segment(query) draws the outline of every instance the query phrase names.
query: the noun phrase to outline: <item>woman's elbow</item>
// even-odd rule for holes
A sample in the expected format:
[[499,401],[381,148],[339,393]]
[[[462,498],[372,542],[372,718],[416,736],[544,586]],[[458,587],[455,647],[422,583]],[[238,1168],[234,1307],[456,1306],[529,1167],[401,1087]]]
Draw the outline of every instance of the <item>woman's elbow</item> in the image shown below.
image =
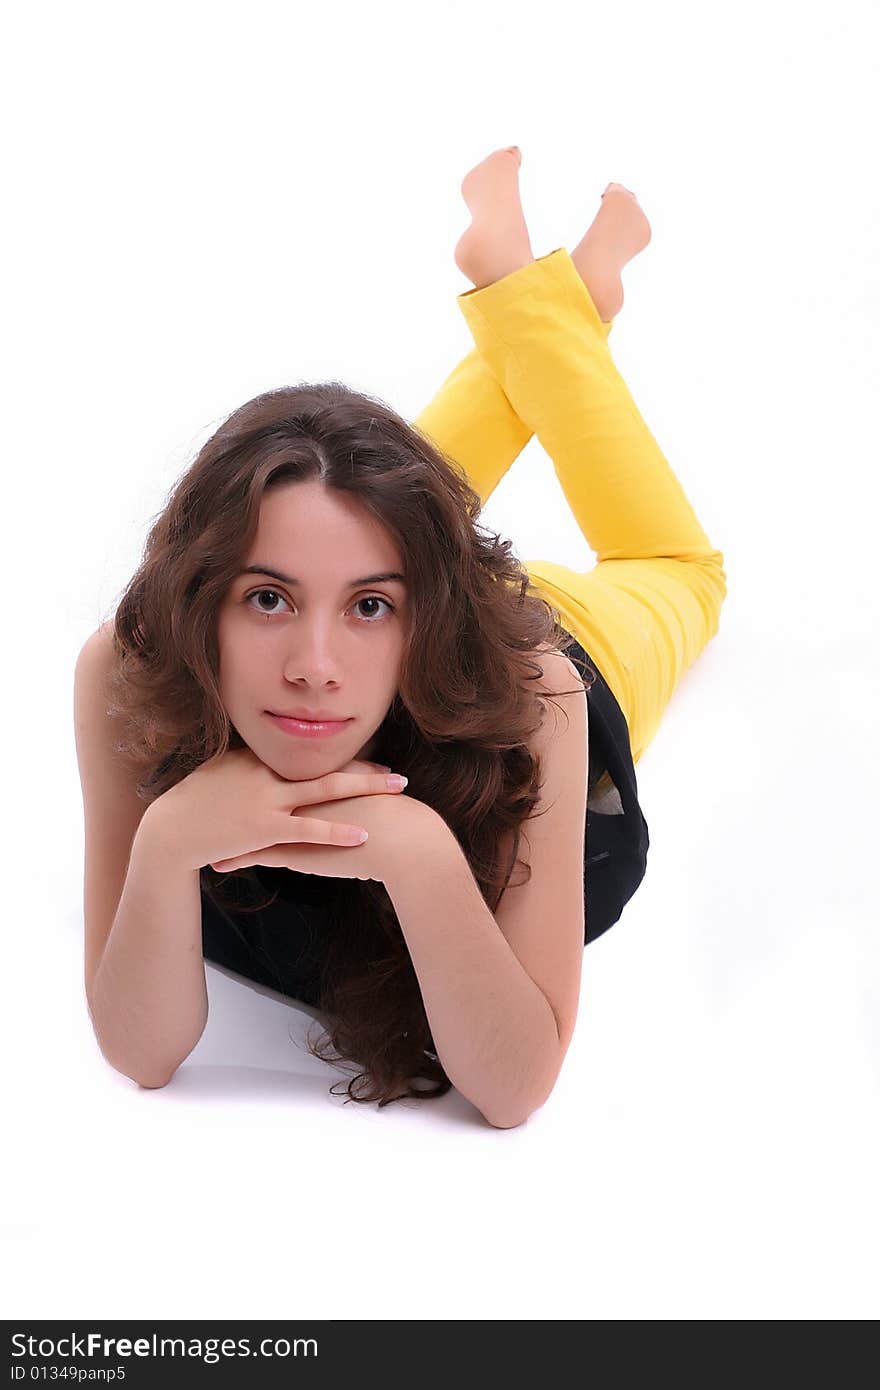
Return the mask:
[[173,1072],[172,1076],[168,1076],[163,1079],[149,1079],[133,1078],[142,1089],[160,1089],[167,1085],[172,1078]]

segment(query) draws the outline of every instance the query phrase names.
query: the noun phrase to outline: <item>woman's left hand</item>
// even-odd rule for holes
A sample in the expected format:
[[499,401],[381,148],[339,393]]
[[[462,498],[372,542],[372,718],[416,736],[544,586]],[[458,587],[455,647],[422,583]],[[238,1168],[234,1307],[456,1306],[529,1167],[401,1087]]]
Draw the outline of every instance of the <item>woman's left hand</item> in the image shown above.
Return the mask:
[[418,852],[419,841],[438,820],[437,813],[425,803],[402,792],[388,792],[309,804],[304,810],[310,817],[364,826],[370,837],[361,845],[282,844],[266,847],[248,854],[214,863],[210,866],[223,873],[256,864],[339,878],[369,879],[385,882],[399,860]]

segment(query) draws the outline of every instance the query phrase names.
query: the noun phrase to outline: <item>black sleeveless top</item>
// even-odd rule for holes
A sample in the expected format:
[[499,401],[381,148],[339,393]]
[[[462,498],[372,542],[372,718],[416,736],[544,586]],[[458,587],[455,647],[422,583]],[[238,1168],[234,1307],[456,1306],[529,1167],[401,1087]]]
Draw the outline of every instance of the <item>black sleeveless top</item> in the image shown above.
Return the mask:
[[583,676],[587,666],[596,676],[588,692],[589,777],[584,857],[585,945],[594,940],[619,920],[625,906],[640,885],[646,873],[649,838],[648,825],[639,802],[636,772],[632,757],[629,730],[621,708],[592,658],[574,638],[564,652]]
[[[640,806],[628,728],[622,710],[595,663],[573,636],[564,651],[582,675],[596,674],[588,692],[589,775],[584,854],[585,946],[615,924],[645,876],[649,843],[648,826]],[[335,892],[336,879],[258,864],[253,870],[267,897],[277,891],[277,900],[256,912],[220,906],[206,890],[212,870],[201,869],[202,935],[204,957],[286,995],[317,1007],[327,898]],[[255,902],[243,881],[222,875],[223,893],[245,907]]]

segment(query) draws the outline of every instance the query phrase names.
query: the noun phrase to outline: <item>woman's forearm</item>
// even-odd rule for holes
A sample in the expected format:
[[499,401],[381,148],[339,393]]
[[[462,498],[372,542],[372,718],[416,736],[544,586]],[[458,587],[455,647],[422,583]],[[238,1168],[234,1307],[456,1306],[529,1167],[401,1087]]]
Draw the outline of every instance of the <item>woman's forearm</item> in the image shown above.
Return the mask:
[[384,881],[394,906],[416,971],[437,1055],[454,1086],[494,1125],[509,1128],[521,1122],[548,1097],[561,1066],[561,1046],[553,1009],[511,949],[484,900],[459,843],[441,817],[434,816]]
[[147,1087],[165,1084],[200,1039],[209,1014],[202,948],[200,879],[198,870],[179,866],[166,842],[154,835],[153,806],[143,818],[134,839],[126,879],[112,927],[88,993],[89,1010],[97,1040],[107,1061],[116,1069]]

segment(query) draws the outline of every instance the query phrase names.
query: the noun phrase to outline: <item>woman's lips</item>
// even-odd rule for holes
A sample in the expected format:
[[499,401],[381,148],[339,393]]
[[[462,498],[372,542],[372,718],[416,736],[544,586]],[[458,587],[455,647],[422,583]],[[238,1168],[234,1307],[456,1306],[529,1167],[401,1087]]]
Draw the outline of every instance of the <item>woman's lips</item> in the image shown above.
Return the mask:
[[324,720],[302,720],[273,714],[267,711],[267,716],[280,728],[285,732],[292,735],[309,738],[320,738],[330,736],[346,728],[352,719],[328,721]]

